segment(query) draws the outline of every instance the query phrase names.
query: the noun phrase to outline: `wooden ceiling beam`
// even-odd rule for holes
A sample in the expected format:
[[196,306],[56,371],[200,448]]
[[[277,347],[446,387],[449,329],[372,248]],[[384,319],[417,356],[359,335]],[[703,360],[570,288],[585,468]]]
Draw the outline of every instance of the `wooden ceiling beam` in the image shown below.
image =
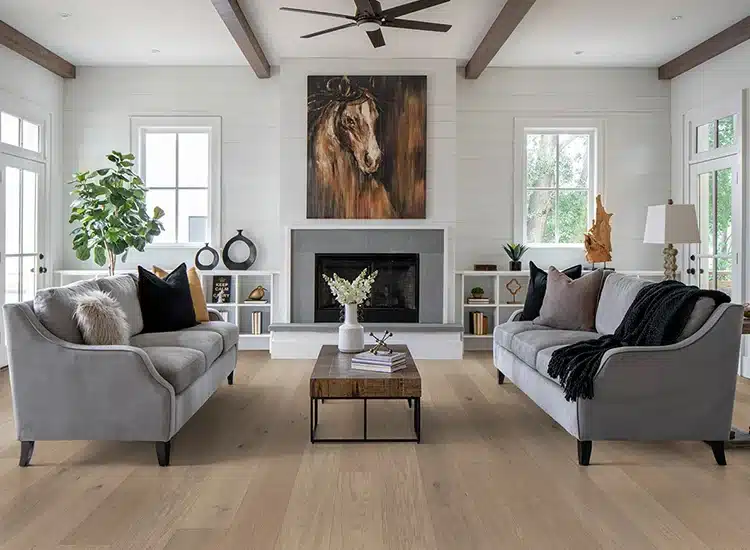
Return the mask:
[[245,57],[259,78],[271,78],[271,69],[269,63],[254,33],[237,0],[211,0],[214,6],[232,36]]
[[702,64],[736,46],[750,39],[750,16],[724,30],[667,63],[659,67],[659,79],[664,80],[672,79]]
[[4,46],[63,78],[72,79],[76,77],[76,67],[72,64],[4,22],[0,20],[0,43]]
[[471,58],[465,69],[465,78],[470,79],[477,79],[489,64],[523,19],[537,0],[507,0],[493,24]]

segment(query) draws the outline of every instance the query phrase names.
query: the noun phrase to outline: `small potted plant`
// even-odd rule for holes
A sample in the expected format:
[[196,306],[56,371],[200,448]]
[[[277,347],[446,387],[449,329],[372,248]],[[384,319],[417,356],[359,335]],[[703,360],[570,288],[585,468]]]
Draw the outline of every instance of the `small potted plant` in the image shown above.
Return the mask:
[[484,294],[484,291],[482,287],[475,287],[471,289],[471,294],[472,298],[483,298]]
[[522,266],[521,259],[527,250],[527,247],[521,244],[507,243],[502,247],[510,259],[509,266],[510,271],[522,271]]

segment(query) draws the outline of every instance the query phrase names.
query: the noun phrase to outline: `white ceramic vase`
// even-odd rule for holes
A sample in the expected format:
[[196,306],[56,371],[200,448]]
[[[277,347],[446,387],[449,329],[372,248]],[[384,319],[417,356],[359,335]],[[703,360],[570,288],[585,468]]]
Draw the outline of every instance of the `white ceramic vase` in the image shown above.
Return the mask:
[[340,352],[347,353],[357,353],[364,350],[364,327],[358,322],[357,309],[357,304],[344,304],[344,322],[339,328],[339,332],[338,347]]

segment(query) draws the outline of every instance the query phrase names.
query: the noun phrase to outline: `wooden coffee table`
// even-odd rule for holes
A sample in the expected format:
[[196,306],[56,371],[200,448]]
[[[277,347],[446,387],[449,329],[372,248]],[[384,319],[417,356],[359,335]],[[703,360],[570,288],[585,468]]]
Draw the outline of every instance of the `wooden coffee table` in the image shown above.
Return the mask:
[[[310,378],[310,439],[312,443],[321,442],[334,442],[338,443],[359,442],[421,442],[421,377],[407,346],[403,345],[390,346],[394,351],[406,353],[407,367],[394,373],[381,373],[351,369],[352,354],[339,353],[337,346],[331,345],[323,345]],[[340,399],[349,400],[363,400],[364,437],[352,439],[316,438],[316,431],[318,424],[318,409],[319,401]],[[413,411],[415,438],[367,438],[367,400],[406,400]]]

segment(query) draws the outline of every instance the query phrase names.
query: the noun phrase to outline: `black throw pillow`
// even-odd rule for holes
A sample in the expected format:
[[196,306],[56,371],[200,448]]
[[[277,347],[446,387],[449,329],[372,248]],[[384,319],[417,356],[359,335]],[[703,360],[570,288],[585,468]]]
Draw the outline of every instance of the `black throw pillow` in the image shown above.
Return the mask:
[[[529,263],[530,275],[526,298],[523,310],[519,320],[524,321],[530,321],[539,316],[546,291],[547,281],[547,272],[539,268],[531,261]],[[581,277],[582,273],[582,266],[581,264],[564,269],[563,273],[572,279],[577,279]]]
[[186,263],[183,263],[162,279],[139,265],[138,270],[138,294],[144,325],[143,333],[164,332],[177,331],[197,325],[188,279]]

